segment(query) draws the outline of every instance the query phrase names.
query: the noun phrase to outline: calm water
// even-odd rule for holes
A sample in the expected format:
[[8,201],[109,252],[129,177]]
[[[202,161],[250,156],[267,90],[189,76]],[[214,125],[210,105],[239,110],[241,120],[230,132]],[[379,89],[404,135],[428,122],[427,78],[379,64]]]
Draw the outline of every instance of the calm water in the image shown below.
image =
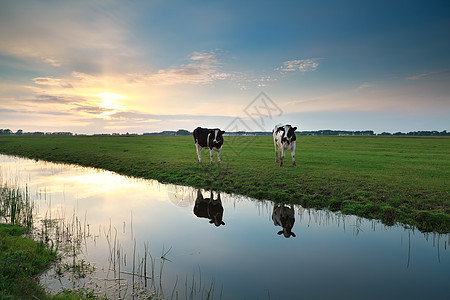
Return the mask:
[[[0,182],[26,187],[34,203],[36,236],[48,235],[50,242],[60,240],[59,249],[65,253],[65,259],[42,277],[41,281],[52,291],[75,287],[93,288],[111,298],[142,298],[156,292],[169,299],[186,299],[191,293],[195,299],[204,297],[208,291],[218,299],[449,299],[450,267],[449,235],[425,234],[399,226],[387,227],[376,221],[322,211],[304,209],[300,206],[282,207],[240,196],[212,193],[212,198],[221,200],[208,201],[212,192],[181,186],[161,184],[155,181],[129,178],[109,172],[89,168],[36,161],[0,155]],[[69,265],[78,265],[83,272],[76,272]]]

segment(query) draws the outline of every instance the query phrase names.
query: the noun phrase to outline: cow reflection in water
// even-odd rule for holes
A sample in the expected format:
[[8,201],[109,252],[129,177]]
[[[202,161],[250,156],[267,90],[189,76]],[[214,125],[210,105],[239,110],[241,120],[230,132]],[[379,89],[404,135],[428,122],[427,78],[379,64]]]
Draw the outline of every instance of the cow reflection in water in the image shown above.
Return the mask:
[[280,226],[284,229],[278,232],[278,236],[279,235],[283,234],[285,238],[287,238],[292,237],[290,236],[296,237],[295,233],[291,232],[295,221],[294,213],[294,209],[290,207],[283,205],[275,205],[273,209],[272,219],[274,223],[275,226]]
[[199,218],[207,218],[211,221],[208,222],[217,226],[224,225],[226,224],[223,221],[223,211],[224,211],[220,197],[220,193],[218,193],[217,197],[218,198],[214,199],[212,190],[211,193],[210,198],[204,198],[200,190],[198,190],[196,199],[193,211],[195,215]]

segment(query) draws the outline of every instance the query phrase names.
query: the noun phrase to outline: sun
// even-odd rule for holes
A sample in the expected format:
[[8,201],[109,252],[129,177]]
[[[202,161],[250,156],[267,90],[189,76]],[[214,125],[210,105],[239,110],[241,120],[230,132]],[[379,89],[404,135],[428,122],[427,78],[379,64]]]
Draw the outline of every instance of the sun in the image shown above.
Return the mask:
[[100,98],[100,100],[99,107],[105,110],[100,114],[101,119],[102,118],[108,118],[119,111],[121,111],[125,110],[125,109],[124,105],[120,102],[125,99],[126,99],[126,97],[119,94],[107,92],[105,92],[101,93],[95,94],[96,97]]

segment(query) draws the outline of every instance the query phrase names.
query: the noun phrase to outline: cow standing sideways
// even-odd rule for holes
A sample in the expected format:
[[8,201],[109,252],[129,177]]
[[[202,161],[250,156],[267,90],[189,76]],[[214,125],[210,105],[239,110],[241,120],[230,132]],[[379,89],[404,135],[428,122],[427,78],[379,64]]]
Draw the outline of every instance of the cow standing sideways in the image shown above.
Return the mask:
[[223,143],[223,134],[226,132],[217,128],[213,129],[210,129],[198,127],[193,131],[193,135],[196,147],[197,154],[199,162],[202,163],[201,156],[201,150],[204,148],[209,148],[210,152],[210,164],[213,165],[213,151],[216,151],[217,153],[218,164],[221,165],[220,155]]
[[285,156],[285,150],[290,150],[292,158],[293,166],[296,166],[295,160],[295,156],[296,138],[295,131],[298,127],[292,127],[291,125],[287,125],[277,124],[273,130],[273,135],[276,157],[276,162],[278,162],[278,150],[281,149],[280,158],[280,167],[283,166],[283,160]]

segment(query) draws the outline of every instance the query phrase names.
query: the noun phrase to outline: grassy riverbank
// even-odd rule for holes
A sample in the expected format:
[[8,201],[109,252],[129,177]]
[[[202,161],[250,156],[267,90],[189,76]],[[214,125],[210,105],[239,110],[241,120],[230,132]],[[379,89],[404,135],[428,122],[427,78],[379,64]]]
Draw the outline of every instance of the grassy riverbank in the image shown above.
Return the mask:
[[2,172],[0,172],[0,218],[2,223],[0,223],[0,299],[50,299],[54,300],[97,299],[92,292],[83,289],[75,290],[64,290],[60,293],[56,295],[49,294],[45,291],[44,287],[39,284],[38,276],[54,263],[58,258],[57,248],[46,244],[43,239],[36,241],[27,236],[33,226],[34,204],[29,195],[26,188],[23,190],[17,186],[10,186],[2,180]]
[[34,278],[40,273],[46,269],[56,257],[55,253],[49,250],[42,244],[21,236],[23,234],[27,232],[27,228],[16,225],[0,224],[0,299],[31,299],[33,296],[40,299],[46,298],[46,295],[42,287],[38,285]]
[[[17,155],[38,159],[76,164],[101,168],[132,176],[156,179],[162,182],[168,182],[246,195],[261,199],[300,204],[306,207],[328,208],[365,217],[380,219],[387,224],[398,222],[414,225],[423,231],[450,232],[450,201],[449,192],[450,168],[450,138],[364,137],[299,137],[296,154],[297,168],[292,167],[289,152],[285,159],[285,165],[282,169],[275,162],[273,143],[270,137],[225,137],[225,144],[222,153],[222,167],[216,164],[211,167],[208,163],[198,164],[192,137],[124,136],[91,137],[87,136],[61,137],[0,137],[0,153]],[[203,161],[208,162],[209,151],[204,150]]]
[[0,224],[0,299],[37,299],[60,300],[101,299],[94,296],[93,293],[85,290],[73,291],[66,290],[56,295],[49,295],[39,283],[36,278],[39,274],[46,270],[55,260],[57,255],[55,251],[49,250],[43,243],[35,241],[24,236],[30,229],[21,225],[4,224]]

